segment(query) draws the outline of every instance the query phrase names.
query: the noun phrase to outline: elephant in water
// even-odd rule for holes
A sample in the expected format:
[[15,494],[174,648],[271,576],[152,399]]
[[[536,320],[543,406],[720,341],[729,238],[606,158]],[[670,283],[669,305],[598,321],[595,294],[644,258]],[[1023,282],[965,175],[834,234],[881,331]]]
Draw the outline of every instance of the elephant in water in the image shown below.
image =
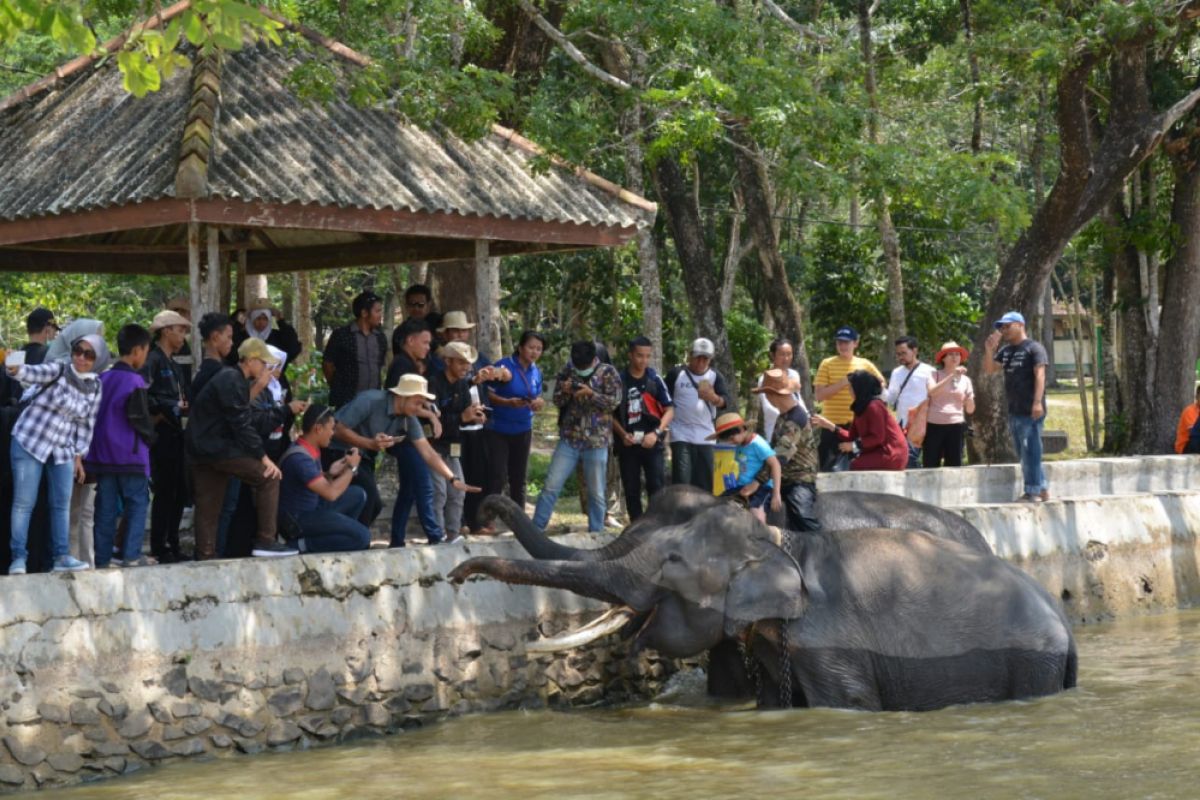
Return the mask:
[[[761,705],[829,706],[875,710],[928,710],[958,703],[991,701],[1047,695],[1075,685],[1077,662],[1071,629],[1054,600],[1031,577],[987,551],[921,531],[873,527],[788,533],[784,539],[740,509],[687,494],[666,504],[653,529],[632,526],[607,548],[579,552],[547,540],[524,542],[537,560],[473,558],[454,569],[449,578],[458,583],[475,574],[511,582],[566,589],[614,604],[615,608],[582,630],[529,646],[531,650],[567,649],[627,627],[635,631],[635,648],[650,647],[669,657],[690,657],[732,641],[741,642],[757,680]],[[490,501],[511,523],[524,514]]]

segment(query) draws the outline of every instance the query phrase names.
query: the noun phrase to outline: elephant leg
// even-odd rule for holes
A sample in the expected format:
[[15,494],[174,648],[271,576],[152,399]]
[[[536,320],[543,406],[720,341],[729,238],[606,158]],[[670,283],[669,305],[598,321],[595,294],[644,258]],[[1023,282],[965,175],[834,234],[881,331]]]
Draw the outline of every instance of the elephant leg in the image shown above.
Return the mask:
[[883,699],[879,692],[869,654],[852,651],[821,651],[802,650],[792,653],[793,673],[810,707],[850,708],[867,711],[883,711]]
[[708,651],[707,692],[709,696],[730,699],[749,699],[754,697],[756,689],[753,680],[747,671],[741,651],[735,640],[725,639]]

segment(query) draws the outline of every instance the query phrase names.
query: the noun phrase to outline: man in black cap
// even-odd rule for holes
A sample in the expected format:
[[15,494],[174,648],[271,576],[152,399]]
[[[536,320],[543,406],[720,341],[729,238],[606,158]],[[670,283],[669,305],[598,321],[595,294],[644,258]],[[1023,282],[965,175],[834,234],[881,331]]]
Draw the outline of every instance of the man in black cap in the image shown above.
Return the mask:
[[49,342],[55,338],[59,331],[59,327],[56,323],[54,313],[43,307],[38,307],[27,316],[26,325],[29,342],[22,348],[26,354],[25,364],[42,364],[48,349]]
[[[822,415],[837,425],[848,426],[853,419],[851,404],[855,399],[848,380],[848,374],[858,370],[866,370],[876,376],[882,385],[887,384],[882,375],[871,361],[857,356],[855,352],[859,344],[859,334],[852,326],[844,325],[835,332],[836,355],[824,359],[819,365],[814,383],[815,399],[823,404]],[[821,469],[827,471],[835,465],[838,455],[838,438],[832,431],[822,430],[819,448]]]

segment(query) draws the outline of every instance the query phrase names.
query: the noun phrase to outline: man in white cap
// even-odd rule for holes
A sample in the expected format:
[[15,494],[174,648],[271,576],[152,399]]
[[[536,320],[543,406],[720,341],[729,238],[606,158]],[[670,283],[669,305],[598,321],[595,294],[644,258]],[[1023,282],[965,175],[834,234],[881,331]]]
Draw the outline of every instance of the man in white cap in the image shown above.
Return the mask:
[[985,341],[985,357],[982,364],[985,372],[991,376],[1003,368],[1010,430],[1022,469],[1024,489],[1019,501],[1038,503],[1049,499],[1048,485],[1042,465],[1042,432],[1045,415],[1045,369],[1049,359],[1045,348],[1039,343],[1027,337],[1023,314],[1010,310],[994,323],[995,330]]
[[251,554],[258,557],[294,556],[298,551],[277,541],[276,528],[281,471],[266,454],[251,406],[250,387],[278,360],[261,339],[249,338],[239,348],[238,367],[225,367],[212,377],[196,397],[187,436],[189,454],[192,458],[195,489],[196,524],[196,561],[217,557],[217,529],[229,479],[235,477],[253,490],[257,517],[257,535]]
[[180,560],[179,530],[184,507],[188,505],[187,469],[184,456],[184,429],[188,411],[187,384],[183,367],[175,358],[185,346],[192,322],[174,310],[163,310],[155,316],[150,328],[154,343],[141,371],[147,384],[150,412],[155,422],[156,439],[150,450],[151,480],[154,495],[151,510],[151,554],[161,563],[172,563]]
[[716,350],[711,340],[701,337],[693,341],[686,365],[677,365],[667,373],[666,383],[674,402],[675,413],[670,429],[670,443],[672,459],[672,483],[693,485],[711,493],[713,486],[713,444],[708,438],[714,431],[714,419],[723,411],[736,412],[736,401],[723,376],[710,366]]
[[[358,448],[361,453],[374,454],[405,445],[413,447],[429,470],[445,479],[452,489],[469,493],[480,492],[479,488],[465,484],[442,460],[426,438],[417,414],[436,397],[428,391],[428,382],[421,375],[408,374],[400,376],[396,386],[386,389],[362,391],[349,403],[336,411],[333,449]],[[366,470],[362,468],[370,459],[364,458],[354,481],[368,492],[368,505],[363,515],[371,514],[370,521],[360,520],[369,525],[378,514],[381,504],[375,483],[373,466]],[[394,510],[392,522],[391,547],[405,547],[405,527],[408,511],[412,505],[412,487],[410,478],[409,495],[402,516]],[[398,508],[405,493],[406,476],[402,469],[400,475],[401,484],[396,503]],[[430,544],[436,544],[444,540],[436,530],[436,537],[430,537]],[[398,468],[403,466],[398,457]]]

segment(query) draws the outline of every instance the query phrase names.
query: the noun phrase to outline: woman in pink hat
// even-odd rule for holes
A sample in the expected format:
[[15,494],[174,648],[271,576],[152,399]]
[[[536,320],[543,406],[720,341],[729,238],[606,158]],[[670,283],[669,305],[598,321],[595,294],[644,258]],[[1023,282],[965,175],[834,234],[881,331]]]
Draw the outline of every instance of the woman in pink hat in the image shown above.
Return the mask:
[[969,356],[968,350],[950,340],[941,347],[934,359],[939,368],[928,380],[929,407],[926,434],[922,451],[922,466],[928,468],[944,466],[951,467],[961,466],[967,414],[973,414],[975,407],[973,387],[964,365]]

